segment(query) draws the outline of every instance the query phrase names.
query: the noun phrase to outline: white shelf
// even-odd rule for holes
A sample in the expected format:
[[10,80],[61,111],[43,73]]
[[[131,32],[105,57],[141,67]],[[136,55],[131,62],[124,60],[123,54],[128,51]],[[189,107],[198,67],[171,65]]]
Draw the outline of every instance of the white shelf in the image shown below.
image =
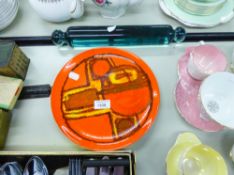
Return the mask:
[[[234,174],[234,167],[229,156],[229,152],[234,141],[234,131],[230,130],[226,130],[216,133],[205,133],[194,128],[189,125],[179,116],[174,103],[173,91],[175,87],[177,79],[177,62],[179,58],[183,53],[186,46],[195,45],[199,43],[188,43],[185,45],[173,45],[170,47],[138,47],[124,48],[140,56],[151,68],[158,80],[161,94],[161,101],[160,110],[156,120],[149,132],[139,141],[127,149],[133,150],[136,154],[137,160],[137,174],[157,175],[165,175],[165,158],[169,149],[173,145],[178,134],[185,131],[190,131],[194,133],[201,139],[203,143],[212,147],[221,153],[224,157],[228,166],[230,174]],[[14,111],[6,146],[4,151],[50,151],[54,150],[59,151],[75,151],[81,149],[64,136],[54,121],[50,106],[50,98],[38,99],[18,101],[17,105]],[[26,47],[22,48],[26,55],[31,58],[31,62],[28,74],[26,80],[25,84],[44,84],[48,83],[52,85],[57,74],[64,64],[75,55],[85,49],[65,51],[59,51],[57,47],[52,46],[50,47]],[[217,43],[217,46],[222,49],[230,60],[233,47],[233,43]]]
[[[67,22],[63,23],[50,23],[43,20],[35,13],[29,4],[28,0],[20,0],[20,9],[16,19],[15,19],[14,23],[5,30],[0,32],[0,36],[27,36],[50,35],[56,29],[60,29],[65,30],[68,26],[72,26],[99,25],[120,25],[147,24],[170,24],[174,27],[183,26],[183,25],[171,18],[165,15],[161,10],[158,3],[158,0],[143,0],[142,4],[137,7],[133,7],[128,9],[127,13],[123,16],[115,20],[105,19],[100,16],[96,7],[90,0],[85,0],[85,7],[86,11],[83,17],[77,20],[71,20]],[[233,32],[234,26],[234,18],[230,22],[222,25],[207,29],[203,29],[189,28],[185,27],[187,32]]]

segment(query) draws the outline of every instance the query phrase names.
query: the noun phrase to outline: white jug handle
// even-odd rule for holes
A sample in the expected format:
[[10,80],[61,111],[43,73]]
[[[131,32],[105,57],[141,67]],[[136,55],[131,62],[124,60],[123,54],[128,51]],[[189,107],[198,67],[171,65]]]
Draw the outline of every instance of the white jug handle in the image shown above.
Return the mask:
[[80,18],[84,13],[84,0],[71,0],[70,10],[70,14],[72,18]]

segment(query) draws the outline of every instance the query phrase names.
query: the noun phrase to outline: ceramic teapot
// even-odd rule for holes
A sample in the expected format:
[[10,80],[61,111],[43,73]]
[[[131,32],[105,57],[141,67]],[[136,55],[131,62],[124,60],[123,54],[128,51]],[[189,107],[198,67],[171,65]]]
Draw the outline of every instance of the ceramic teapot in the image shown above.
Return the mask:
[[123,15],[126,11],[128,7],[134,6],[139,4],[144,0],[92,0],[99,8],[101,15],[105,18],[112,18],[114,19],[119,17]]
[[52,22],[63,22],[68,20],[72,18],[79,18],[83,15],[84,11],[84,4],[83,0],[29,0],[30,3],[33,8],[39,15],[39,16],[45,20]]

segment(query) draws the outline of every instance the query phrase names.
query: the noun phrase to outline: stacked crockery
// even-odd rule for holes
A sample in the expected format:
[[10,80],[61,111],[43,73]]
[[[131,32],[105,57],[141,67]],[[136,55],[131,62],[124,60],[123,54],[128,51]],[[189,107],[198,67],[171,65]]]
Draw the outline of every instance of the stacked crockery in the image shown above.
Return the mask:
[[213,27],[220,24],[225,23],[231,20],[234,16],[234,10],[233,12],[234,5],[234,1],[232,0],[159,0],[159,4],[164,13],[182,23],[187,26],[194,27],[201,27],[205,28],[209,27]]
[[[177,108],[182,117],[191,125],[201,130],[208,132],[216,132],[222,130],[224,126],[222,122],[217,122],[206,110],[206,106],[203,106],[204,97],[206,97],[207,91],[204,96],[204,92],[204,86],[209,78],[213,74],[217,72],[222,72],[226,70],[227,65],[227,61],[225,55],[219,49],[214,46],[210,45],[203,45],[187,49],[186,53],[180,58],[178,64],[179,80],[176,86],[175,93],[175,99]],[[217,84],[220,82],[216,82]]]
[[0,0],[0,30],[2,30],[12,23],[16,16],[18,11],[19,5],[19,4],[18,0]]

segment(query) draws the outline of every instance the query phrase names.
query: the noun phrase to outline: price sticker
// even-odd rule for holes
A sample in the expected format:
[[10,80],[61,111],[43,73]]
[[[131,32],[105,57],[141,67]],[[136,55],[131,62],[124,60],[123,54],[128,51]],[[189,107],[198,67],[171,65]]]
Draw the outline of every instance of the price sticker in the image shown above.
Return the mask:
[[111,105],[110,100],[95,100],[94,103],[94,109],[110,109]]

